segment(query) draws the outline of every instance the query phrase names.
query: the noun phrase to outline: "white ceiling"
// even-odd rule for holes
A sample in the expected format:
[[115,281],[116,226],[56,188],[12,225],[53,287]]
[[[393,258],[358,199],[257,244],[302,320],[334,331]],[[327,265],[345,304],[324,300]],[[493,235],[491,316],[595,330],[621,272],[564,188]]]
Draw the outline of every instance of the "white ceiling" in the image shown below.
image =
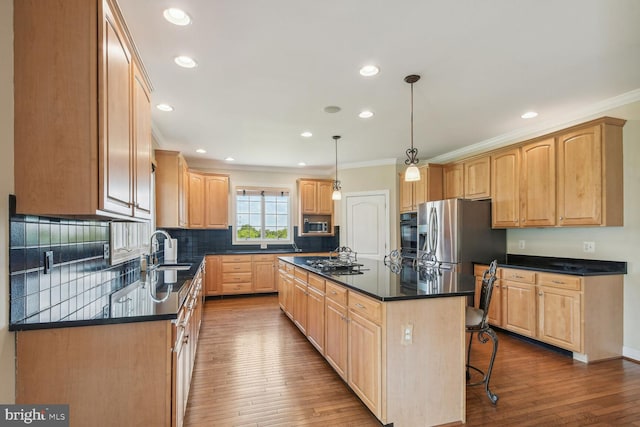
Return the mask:
[[[414,139],[422,161],[504,136],[541,130],[571,119],[613,98],[638,100],[640,92],[640,2],[636,0],[439,0],[118,0],[153,85],[152,102],[173,104],[175,111],[166,114],[153,108],[153,130],[162,148],[180,150],[189,158],[210,158],[212,167],[222,164],[227,156],[235,157],[235,164],[256,167],[299,168],[298,162],[306,162],[308,168],[330,169],[335,162],[332,135],[340,135],[339,164],[396,160],[402,162],[410,142],[410,87],[403,78],[410,73],[423,76],[414,86]],[[185,28],[166,23],[161,14],[166,7],[180,7],[192,16],[193,23]],[[191,55],[200,65],[194,69],[181,69],[172,62],[176,55]],[[380,66],[379,75],[363,79],[357,71],[368,62]],[[371,109],[376,115],[367,120],[358,118],[360,109]],[[530,109],[540,113],[536,119],[524,120],[519,116]],[[343,111],[331,115],[322,111],[328,105],[340,106]],[[299,135],[305,129],[314,133],[308,140]],[[199,147],[208,150],[204,156],[194,152]]]

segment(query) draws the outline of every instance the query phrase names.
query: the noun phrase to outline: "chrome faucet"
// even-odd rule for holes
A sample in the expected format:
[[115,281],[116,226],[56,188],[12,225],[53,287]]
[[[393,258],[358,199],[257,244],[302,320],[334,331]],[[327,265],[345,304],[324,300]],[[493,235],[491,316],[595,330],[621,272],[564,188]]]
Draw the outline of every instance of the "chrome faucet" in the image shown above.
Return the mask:
[[[155,261],[154,263],[154,258],[153,241],[156,234],[160,234],[164,235],[167,240],[168,238],[168,244],[169,248],[172,248],[173,242],[172,244],[171,236],[166,231],[162,230],[156,230],[151,234],[150,239],[149,256],[150,260],[148,268],[149,268],[153,267],[156,263]],[[157,257],[156,260],[157,262]]]
[[292,243],[292,247],[295,253],[296,252],[300,252],[303,251],[299,248],[295,242],[294,240]]

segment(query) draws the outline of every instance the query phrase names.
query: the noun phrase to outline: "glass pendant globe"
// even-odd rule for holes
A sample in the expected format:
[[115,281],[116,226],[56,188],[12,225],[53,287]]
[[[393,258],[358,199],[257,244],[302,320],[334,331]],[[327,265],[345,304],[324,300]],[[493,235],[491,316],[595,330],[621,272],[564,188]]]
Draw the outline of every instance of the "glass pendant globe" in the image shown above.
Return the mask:
[[421,180],[420,179],[420,174],[419,170],[416,165],[412,163],[408,167],[405,172],[405,178],[404,178],[406,182],[417,181]]

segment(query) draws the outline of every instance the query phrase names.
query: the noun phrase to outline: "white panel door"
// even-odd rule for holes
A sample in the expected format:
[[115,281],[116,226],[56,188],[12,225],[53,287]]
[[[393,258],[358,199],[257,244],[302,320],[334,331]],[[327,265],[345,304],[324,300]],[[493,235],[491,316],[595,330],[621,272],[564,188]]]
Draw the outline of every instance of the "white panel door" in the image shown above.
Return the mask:
[[382,260],[389,244],[389,226],[387,204],[387,194],[381,193],[359,193],[345,195],[346,223],[345,244],[358,254],[358,257],[370,258]]

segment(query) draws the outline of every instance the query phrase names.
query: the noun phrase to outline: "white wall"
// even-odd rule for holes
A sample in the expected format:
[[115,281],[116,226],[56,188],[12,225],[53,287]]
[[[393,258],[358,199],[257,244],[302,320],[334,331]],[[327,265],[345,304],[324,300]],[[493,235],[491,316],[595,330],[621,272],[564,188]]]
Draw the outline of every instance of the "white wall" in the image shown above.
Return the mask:
[[7,249],[9,245],[8,195],[13,193],[13,51],[13,5],[12,0],[0,0],[0,59],[0,100],[0,163],[0,328],[0,403],[15,403],[15,342],[13,333],[8,332],[9,308],[9,274],[8,265],[9,255]]

